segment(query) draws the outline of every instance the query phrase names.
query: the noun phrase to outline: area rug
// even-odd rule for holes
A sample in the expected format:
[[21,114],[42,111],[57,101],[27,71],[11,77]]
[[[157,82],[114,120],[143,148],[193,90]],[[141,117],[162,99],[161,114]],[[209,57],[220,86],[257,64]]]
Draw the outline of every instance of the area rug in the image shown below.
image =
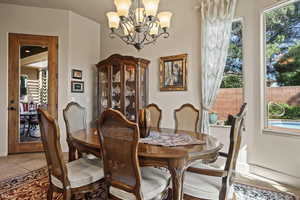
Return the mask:
[[247,185],[234,183],[233,187],[236,199],[237,200],[296,200],[296,197],[290,194],[285,193],[281,192],[276,192],[268,190],[262,189]]
[[[47,168],[41,168],[41,169],[30,172],[24,175],[7,179],[0,182],[0,200],[46,200],[48,184],[49,185]],[[233,188],[235,195],[234,195],[236,200],[297,200],[294,196],[286,193],[276,192],[258,188],[242,184],[234,184]],[[99,186],[95,192],[88,194],[88,200],[105,200],[105,195],[103,187],[103,183],[99,183]],[[54,193],[53,200],[62,200],[62,195]],[[77,199],[82,199],[79,197],[74,197]],[[185,200],[190,200],[189,198],[185,198]]]

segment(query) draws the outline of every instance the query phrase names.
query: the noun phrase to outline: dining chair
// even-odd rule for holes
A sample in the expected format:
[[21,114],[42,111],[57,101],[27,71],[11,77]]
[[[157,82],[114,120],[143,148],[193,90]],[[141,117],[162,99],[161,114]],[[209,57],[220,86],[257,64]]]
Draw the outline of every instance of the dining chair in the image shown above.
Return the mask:
[[147,124],[148,127],[153,128],[160,128],[160,126],[162,115],[162,110],[155,104],[154,103],[147,105],[144,109],[148,111],[147,115],[149,113],[150,117],[149,115],[150,120],[149,124]]
[[108,109],[102,113],[98,126],[98,132],[100,140],[102,154],[103,156],[105,180],[107,188],[107,193],[110,199],[122,199],[129,200],[133,199],[142,200],[163,199],[167,193],[170,180],[170,174],[154,167],[147,167],[139,168],[138,148],[140,135],[138,124],[128,121],[124,115],[118,111],[112,109]]
[[[20,115],[20,130],[22,135],[24,135],[26,131],[26,126],[28,122],[28,118],[27,120],[26,116],[22,115],[25,111],[24,107],[24,103],[19,102],[21,103],[19,103]],[[23,129],[22,127],[23,124]]]
[[[67,141],[69,148],[69,149],[74,148],[72,142],[72,133],[81,130],[85,130],[87,129],[86,120],[86,111],[84,107],[75,102],[70,102],[63,111],[63,115],[65,123],[67,136]],[[71,151],[69,151],[69,161],[71,161],[75,160],[75,159],[71,153]],[[79,151],[78,153],[79,157],[82,157],[81,153]]]
[[38,126],[39,122],[37,113],[38,105],[38,104],[31,102],[29,105],[29,112],[31,112],[31,114],[28,119],[28,125],[29,123],[28,127],[27,136],[29,136],[39,138],[39,136],[34,135],[33,136],[31,132],[35,132]]
[[199,120],[199,110],[195,108],[192,104],[185,104],[180,107],[180,108],[175,110],[174,112],[175,122],[175,127],[176,133],[178,130],[193,131],[197,132],[197,131]]
[[232,175],[235,170],[238,156],[240,148],[242,136],[242,128],[247,108],[246,102],[241,108],[240,112],[236,116],[229,115],[228,120],[231,125],[230,136],[230,142],[228,154],[224,153],[220,153],[220,156],[226,157],[226,163],[224,168],[216,168],[212,166],[203,164],[198,162],[190,167],[185,174],[184,187],[183,185],[185,195],[203,199],[220,200],[225,200],[229,192],[232,182]]
[[63,200],[70,200],[74,194],[85,194],[92,191],[96,189],[99,184],[99,181],[104,178],[104,173],[103,169],[102,164],[99,160],[91,160],[83,158],[67,163],[64,162],[60,142],[60,131],[57,122],[46,110],[42,109],[38,109],[40,126],[42,141],[45,153],[48,168],[49,178],[49,182],[50,182],[47,195],[47,199],[51,200],[53,196],[53,192],[63,193]]

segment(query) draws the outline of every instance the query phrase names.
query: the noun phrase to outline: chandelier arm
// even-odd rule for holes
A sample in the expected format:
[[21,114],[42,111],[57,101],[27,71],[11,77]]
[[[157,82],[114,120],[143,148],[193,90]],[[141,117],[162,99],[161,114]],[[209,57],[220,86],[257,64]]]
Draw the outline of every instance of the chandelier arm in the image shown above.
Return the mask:
[[148,42],[152,41],[152,37],[147,34],[146,41]]
[[169,32],[164,32],[159,35],[165,37],[163,38],[168,38],[170,36]]
[[165,38],[169,37],[169,33],[167,32],[163,32],[159,34],[153,37],[152,36],[152,40],[148,42],[144,43],[144,45],[149,45],[147,44],[155,43],[159,37],[160,38],[162,36]]
[[[122,27],[125,27],[128,33],[127,37],[129,37],[131,41],[133,40],[132,35],[131,37],[130,31],[126,24],[121,23],[124,25]],[[123,29],[124,29],[125,28],[123,28]]]
[[116,36],[127,44],[133,45],[134,43],[132,41],[128,40],[127,36],[123,36],[116,32],[111,32],[111,35],[115,35]]
[[[150,30],[154,27],[154,23],[152,21],[149,25],[148,27],[147,25],[147,29],[144,33],[146,40],[146,41],[150,41],[154,38],[150,35]],[[151,39],[148,39],[149,38]]]
[[135,41],[137,40],[137,35],[139,34],[135,32],[134,36],[132,41],[136,43]]
[[152,40],[148,42],[144,43],[144,45],[147,45],[155,43],[157,40],[157,38],[155,37],[153,38],[152,39]]
[[148,34],[150,39],[148,40],[149,41],[144,44],[147,45],[152,43],[155,43],[156,42],[158,37],[160,36],[156,35],[152,35]]
[[155,36],[150,35],[148,31],[146,34],[147,38],[146,36],[146,41],[151,42],[149,41],[153,41],[153,37]]
[[143,38],[141,42],[140,43],[140,44],[144,44],[145,41],[147,36],[147,33],[145,33],[147,32],[143,33]]
[[126,40],[125,41],[122,37],[118,37],[128,45],[134,45],[134,43],[130,41]]

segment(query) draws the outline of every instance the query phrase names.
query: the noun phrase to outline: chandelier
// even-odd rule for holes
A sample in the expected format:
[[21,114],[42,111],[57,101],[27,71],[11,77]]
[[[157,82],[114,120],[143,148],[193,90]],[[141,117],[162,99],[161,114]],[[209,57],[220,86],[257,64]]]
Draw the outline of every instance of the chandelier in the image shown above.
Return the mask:
[[161,12],[157,14],[159,0],[143,0],[143,5],[141,4],[141,0],[134,0],[133,5],[131,0],[113,0],[118,12],[108,12],[107,14],[109,27],[111,30],[110,37],[114,38],[116,36],[118,37],[128,45],[132,45],[138,50],[142,49],[146,45],[151,44],[156,42],[158,38],[162,37],[167,38],[169,37],[168,29],[170,25],[172,14],[171,12]]

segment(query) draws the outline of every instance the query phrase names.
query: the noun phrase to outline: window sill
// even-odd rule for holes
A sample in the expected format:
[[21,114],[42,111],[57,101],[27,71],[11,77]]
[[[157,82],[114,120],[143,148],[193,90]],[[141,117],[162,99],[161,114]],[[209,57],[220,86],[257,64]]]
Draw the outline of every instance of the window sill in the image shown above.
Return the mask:
[[263,133],[266,134],[273,135],[282,136],[291,137],[295,137],[300,138],[300,131],[296,131],[294,132],[291,130],[281,130],[267,129],[263,129]]

